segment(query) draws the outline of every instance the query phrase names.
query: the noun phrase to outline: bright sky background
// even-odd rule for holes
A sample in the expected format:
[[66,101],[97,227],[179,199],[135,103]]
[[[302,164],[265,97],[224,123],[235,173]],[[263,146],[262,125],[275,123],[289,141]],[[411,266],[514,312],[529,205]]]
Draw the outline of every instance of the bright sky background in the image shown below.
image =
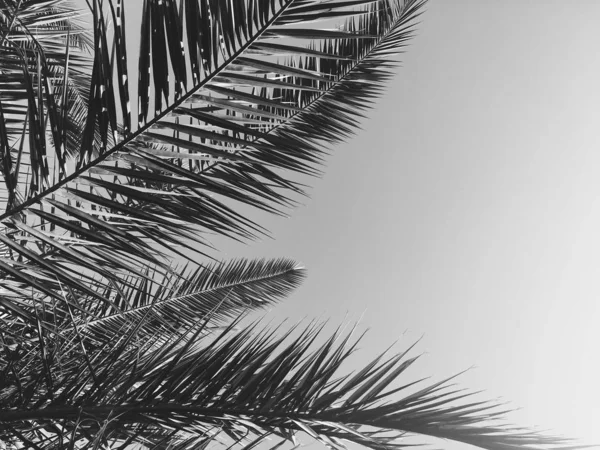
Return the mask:
[[[346,313],[371,329],[361,348],[365,362],[403,334],[398,351],[425,334],[415,352],[428,352],[407,375],[413,379],[431,375],[437,380],[476,365],[458,380],[463,387],[487,390],[481,397],[511,401],[511,406],[524,408],[509,417],[520,426],[535,426],[589,442],[600,443],[600,366],[597,346],[600,341],[600,73],[600,1],[507,0],[430,0],[416,36],[404,57],[404,65],[355,137],[336,147],[322,180],[313,180],[312,200],[291,213],[291,219],[261,217],[276,239],[243,246],[234,243],[220,244],[224,257],[287,256],[302,262],[310,273],[303,287],[269,314],[273,318],[331,317],[333,325],[343,321]],[[139,0],[127,0],[130,19],[134,9]]]
[[288,256],[305,263],[310,276],[298,292],[272,311],[270,318],[330,317],[338,325],[348,311],[356,320],[365,311],[361,324],[372,328],[362,346],[364,360],[369,359],[408,330],[400,342],[398,350],[424,335],[415,352],[428,352],[407,375],[416,379],[430,374],[436,381],[473,365],[477,367],[458,378],[462,387],[487,390],[480,397],[505,399],[521,409],[510,416],[516,424],[547,429],[591,443],[600,443],[600,353],[600,82],[600,26],[600,1],[431,0],[395,79],[354,138],[336,147],[322,180],[313,180],[312,199],[285,219],[264,218],[275,239],[242,247],[236,244],[221,246],[227,256]]

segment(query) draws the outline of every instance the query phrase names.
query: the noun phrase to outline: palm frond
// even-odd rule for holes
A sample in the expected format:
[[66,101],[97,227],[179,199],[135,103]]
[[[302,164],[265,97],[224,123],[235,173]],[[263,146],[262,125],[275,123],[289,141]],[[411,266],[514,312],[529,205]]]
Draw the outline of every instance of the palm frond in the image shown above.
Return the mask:
[[[189,254],[206,250],[206,232],[242,239],[266,232],[262,227],[233,209],[238,202],[278,214],[303,190],[282,173],[315,173],[327,145],[351,133],[360,114],[389,76],[389,56],[403,48],[424,2],[393,0],[362,1],[278,0],[215,1],[209,0],[145,1],[138,89],[139,125],[135,131],[130,123],[126,44],[123,24],[124,4],[116,0],[108,2],[107,18],[98,0],[92,2],[94,23],[94,57],[89,100],[81,150],[55,183],[44,181],[52,170],[38,163],[26,182],[37,186],[25,200],[10,207],[0,219],[6,225],[4,245],[9,260],[0,262],[5,275],[1,287],[8,290],[19,284],[33,290],[35,301],[63,297],[47,279],[55,280],[80,295],[87,292],[73,280],[83,269],[106,289],[132,274],[139,274],[156,265],[168,271],[168,258],[176,254],[195,259]],[[348,19],[340,29],[306,27],[320,18]],[[44,149],[41,131],[31,148]],[[0,308],[16,310],[16,304],[8,299]],[[110,18],[115,23],[113,36],[106,24]],[[115,50],[115,59],[108,57],[111,41]],[[19,186],[13,183],[7,192],[16,192]],[[46,158],[51,166],[58,159]],[[32,306],[34,300],[20,300]]]
[[453,377],[424,387],[417,380],[393,387],[418,357],[408,357],[409,349],[394,356],[380,355],[357,373],[340,376],[339,367],[354,351],[358,341],[351,342],[349,334],[336,333],[315,349],[313,344],[323,325],[311,324],[295,336],[287,332],[282,337],[267,329],[255,334],[256,323],[237,333],[230,332],[235,323],[214,338],[201,337],[205,322],[173,335],[158,348],[151,339],[138,340],[135,327],[109,344],[110,351],[92,350],[78,366],[70,357],[67,364],[60,365],[57,351],[45,372],[39,364],[20,371],[20,358],[15,358],[0,395],[7,407],[0,412],[0,428],[7,437],[33,439],[34,430],[45,430],[48,445],[40,448],[54,448],[57,444],[101,435],[113,442],[152,442],[160,448],[159,441],[193,436],[206,439],[221,436],[234,442],[258,442],[269,435],[294,442],[297,432],[304,432],[332,449],[344,449],[344,442],[354,442],[378,450],[388,450],[411,446],[401,440],[407,433],[454,440],[490,450],[522,448],[577,449],[582,447],[571,441],[505,425],[503,421],[504,412],[494,403],[471,400],[472,395],[448,384]]
[[[185,266],[165,275],[158,271],[146,274],[146,277],[132,277],[111,289],[97,292],[92,280],[86,281],[93,295],[78,296],[68,289],[62,290],[63,302],[51,302],[43,312],[22,305],[21,315],[27,315],[26,319],[14,314],[0,315],[4,336],[9,336],[16,341],[39,342],[39,326],[59,340],[81,339],[88,345],[103,345],[131,326],[139,323],[138,335],[160,336],[162,332],[169,333],[182,327],[188,327],[210,314],[210,326],[223,326],[243,313],[270,306],[291,293],[304,280],[305,272],[296,262],[286,259],[262,260],[248,260],[242,259],[198,267]],[[14,297],[17,301],[24,294],[14,293]],[[98,301],[100,297],[107,301]],[[58,284],[57,289],[64,288]]]
[[[164,329],[178,329],[191,326],[204,317],[210,316],[210,323],[218,326],[226,324],[243,313],[273,305],[279,300],[289,295],[304,280],[305,272],[295,261],[284,259],[270,260],[235,260],[224,263],[216,263],[190,270],[185,268],[167,276],[156,273],[152,279],[140,279],[128,286],[124,285],[112,295],[104,295],[111,298],[116,307],[110,308],[92,298],[85,307],[86,317],[80,319],[77,325],[82,333],[97,342],[105,342],[133,324],[142,323],[138,330],[138,335],[145,333],[150,336],[159,336]],[[64,335],[75,330],[71,324],[67,329],[60,332]],[[148,314],[150,320],[144,320]]]
[[[90,33],[68,2],[61,0],[3,0],[0,5],[0,98],[5,113],[3,138],[10,142],[13,164],[2,171],[5,179],[15,178],[12,188],[6,187],[9,196],[18,183],[21,187],[20,194],[24,199],[37,193],[42,186],[31,186],[27,183],[41,175],[56,176],[60,169],[63,176],[66,157],[77,153],[80,145],[89,94],[89,71],[92,61],[88,52],[93,48]],[[45,173],[41,158],[58,158],[56,172]],[[3,202],[8,211],[14,205],[5,198]],[[46,143],[45,130],[50,125],[49,139]],[[31,122],[32,117],[37,117],[36,122]],[[9,155],[4,151],[7,162]]]

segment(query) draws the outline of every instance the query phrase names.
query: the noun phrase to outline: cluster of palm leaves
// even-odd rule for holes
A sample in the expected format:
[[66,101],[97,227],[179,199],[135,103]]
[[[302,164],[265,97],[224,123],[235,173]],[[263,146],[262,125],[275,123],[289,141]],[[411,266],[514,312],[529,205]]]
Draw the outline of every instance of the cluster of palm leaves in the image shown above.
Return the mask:
[[393,387],[395,382],[416,359],[403,354],[378,357],[357,373],[341,376],[338,370],[357,346],[348,332],[321,338],[322,325],[315,323],[284,332],[242,322],[243,313],[270,305],[291,292],[303,279],[305,271],[290,259],[218,262],[209,236],[219,235],[245,241],[268,231],[239,211],[251,207],[281,215],[304,191],[298,175],[317,174],[325,152],[352,132],[361,113],[381,90],[410,35],[425,2],[418,0],[143,0],[137,84],[130,77],[131,49],[127,42],[124,0],[88,0],[88,22],[65,0],[0,0],[0,168],[4,181],[0,196],[0,448],[121,448],[186,449],[218,446],[297,446],[297,433],[304,433],[331,448],[340,449],[353,442],[378,450],[407,446],[404,435],[417,434],[460,441],[488,449],[553,446],[566,449],[571,442],[503,425],[495,404],[466,400],[471,395],[451,388],[447,380],[422,388],[415,382]]

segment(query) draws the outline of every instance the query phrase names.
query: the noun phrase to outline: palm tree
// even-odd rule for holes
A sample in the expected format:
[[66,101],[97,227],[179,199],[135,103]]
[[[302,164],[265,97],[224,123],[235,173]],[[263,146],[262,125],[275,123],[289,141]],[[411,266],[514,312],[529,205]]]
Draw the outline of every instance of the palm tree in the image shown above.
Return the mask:
[[[417,359],[406,353],[376,359],[354,375],[338,376],[339,367],[356,348],[349,334],[335,333],[314,349],[322,325],[316,324],[278,336],[275,330],[241,322],[245,311],[271,304],[296,288],[305,272],[290,260],[206,262],[215,257],[206,236],[213,234],[244,240],[267,232],[238,211],[239,204],[278,214],[304,192],[294,173],[314,175],[328,146],[347,137],[390,75],[391,56],[402,51],[425,2],[417,0],[144,0],[137,87],[130,83],[123,0],[88,0],[93,31],[64,0],[0,0],[0,146],[4,181],[0,241],[0,339],[0,444],[22,448],[203,448],[213,444],[255,446],[269,439],[273,448],[296,442],[296,432],[303,432],[335,450],[352,441],[378,450],[397,448],[406,432],[449,439],[495,450],[516,447],[569,447],[569,441],[502,425],[494,403],[463,400],[470,395],[450,388],[447,380],[419,389],[416,382],[392,388],[394,381]],[[343,21],[339,28],[312,26],[313,21]],[[137,99],[137,122],[130,99]],[[173,264],[175,256],[189,262]]]

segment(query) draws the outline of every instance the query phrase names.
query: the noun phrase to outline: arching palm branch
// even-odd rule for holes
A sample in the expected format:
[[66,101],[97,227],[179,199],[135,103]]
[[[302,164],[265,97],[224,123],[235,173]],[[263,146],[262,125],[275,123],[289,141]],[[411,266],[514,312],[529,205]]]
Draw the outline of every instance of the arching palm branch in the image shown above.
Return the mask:
[[[8,197],[22,191],[23,201],[8,204],[0,219],[5,226],[2,241],[6,258],[0,260],[0,268],[6,274],[1,287],[14,291],[15,284],[29,287],[36,302],[41,298],[64,302],[64,296],[57,284],[71,288],[76,295],[92,293],[78,279],[82,269],[107,289],[130,275],[140,276],[149,265],[168,272],[168,255],[179,254],[188,257],[206,247],[206,232],[242,238],[266,231],[234,209],[238,202],[276,213],[291,202],[290,195],[302,190],[283,173],[316,173],[324,145],[341,139],[352,131],[356,119],[389,76],[390,54],[401,51],[423,2],[390,0],[367,1],[229,0],[144,1],[138,93],[138,128],[132,126],[122,1],[92,2],[94,28],[94,54],[85,122],[79,151],[64,165],[56,143],[63,134],[58,112],[55,118],[57,132],[45,134],[33,126],[47,116],[52,120],[52,88],[34,78],[30,91],[39,93],[20,100],[29,113],[39,111],[29,127],[29,173],[5,189]],[[21,24],[15,6],[45,9],[61,2],[5,0],[4,21]],[[315,20],[348,18],[341,29],[310,27]],[[5,180],[12,176],[14,150],[5,138]],[[18,305],[22,319],[34,323],[30,300]],[[30,27],[13,27],[7,32],[36,36]],[[17,305],[10,299],[2,307],[16,309]],[[43,55],[45,51],[37,45],[32,54]],[[109,31],[107,21],[115,23]]]
[[[110,303],[98,302],[99,295],[78,296],[75,302],[66,302],[66,310],[56,307],[56,302],[48,304],[46,308],[36,312],[37,327],[31,327],[9,314],[0,315],[3,322],[2,336],[16,343],[26,337],[29,345],[39,345],[42,334],[60,336],[61,340],[82,339],[89,345],[103,345],[133,324],[137,324],[137,336],[152,336],[190,326],[210,315],[210,324],[207,329],[224,325],[241,314],[250,310],[264,309],[290,293],[300,284],[304,277],[304,269],[292,260],[281,259],[277,260],[236,260],[225,263],[215,263],[202,267],[184,266],[165,276],[159,272],[149,273],[144,277],[133,277],[107,291],[100,292],[102,297],[109,299]],[[95,294],[100,287],[88,282],[91,291]]]
[[[14,373],[25,373],[18,381],[16,376],[6,376],[0,398],[7,407],[0,411],[0,432],[37,449],[64,448],[77,444],[79,448],[124,448],[133,443],[143,444],[147,448],[203,448],[209,444],[228,446],[237,443],[248,449],[260,443],[276,449],[287,440],[295,446],[298,432],[303,432],[332,449],[345,449],[345,443],[353,442],[378,450],[390,450],[411,446],[402,439],[415,434],[467,443],[489,450],[505,450],[511,448],[579,448],[570,441],[504,425],[498,405],[470,399],[472,395],[450,385],[447,380],[421,387],[422,380],[397,386],[397,381],[417,358],[407,356],[408,351],[389,357],[379,356],[354,375],[340,376],[338,368],[354,351],[356,342],[351,343],[350,336],[337,333],[311,351],[312,346],[322,326],[312,324],[295,335],[289,333],[277,338],[271,331],[256,332],[256,323],[235,334],[231,331],[236,322],[216,336],[203,334],[206,322],[170,335],[140,339],[135,326],[100,348],[89,349],[85,354],[67,346],[48,349],[49,361],[42,365],[39,351],[16,355],[11,362]],[[61,353],[69,355],[61,362]]]

